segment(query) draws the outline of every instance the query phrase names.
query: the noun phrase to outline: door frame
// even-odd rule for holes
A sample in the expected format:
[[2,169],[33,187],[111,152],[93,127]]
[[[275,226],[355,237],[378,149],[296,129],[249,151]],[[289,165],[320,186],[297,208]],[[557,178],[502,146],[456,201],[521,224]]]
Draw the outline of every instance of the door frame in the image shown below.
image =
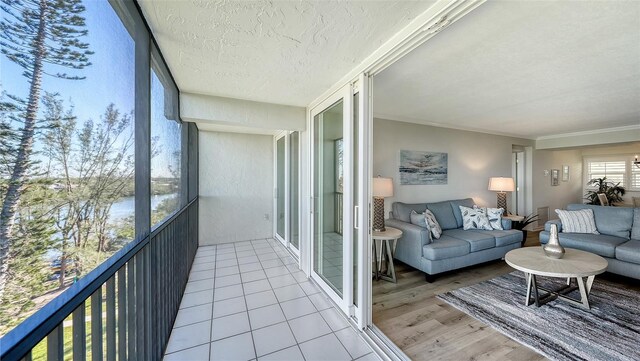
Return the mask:
[[[288,174],[288,168],[287,166],[289,161],[287,152],[288,146],[287,131],[283,131],[274,136],[273,148],[274,152],[273,162],[274,166],[274,192],[273,215],[274,213],[273,222],[273,230],[274,238],[281,242],[284,246],[288,248],[289,230],[289,221],[287,216],[289,213],[289,196],[288,191],[289,187]],[[278,187],[278,141],[284,137],[284,189],[280,190]],[[279,215],[278,202],[278,196],[282,190],[284,193],[284,235],[282,236],[278,234],[278,219]]]
[[[287,198],[286,203],[287,215],[286,219],[287,247],[299,260],[300,256],[300,250],[302,239],[302,232],[301,223],[302,215],[301,209],[302,204],[301,189],[302,182],[301,179],[301,162],[300,162],[302,153],[301,150],[301,132],[295,131],[286,131],[285,134],[286,139],[285,146],[285,150],[287,158],[286,170],[287,180]],[[298,246],[297,248],[291,243],[292,231],[291,223],[291,196],[292,192],[291,181],[291,173],[292,161],[290,156],[291,152],[291,144],[290,139],[292,134],[298,132],[298,147],[297,151],[298,167],[297,185],[298,189],[297,205],[298,211],[294,216],[298,218]]]
[[[308,235],[310,244],[309,261],[310,276],[345,314],[349,314],[351,303],[353,298],[351,273],[346,271],[352,269],[353,255],[350,239],[351,235],[349,231],[353,229],[352,194],[351,171],[352,165],[352,135],[353,129],[352,125],[353,111],[352,84],[348,84],[339,91],[333,94],[311,110],[308,125],[311,140],[310,144],[309,163],[311,171],[309,176],[311,209],[309,216],[309,231]],[[314,236],[316,226],[314,219],[317,209],[322,209],[322,196],[315,198],[315,186],[318,179],[323,180],[322,166],[319,170],[319,174],[315,174],[316,172],[314,160],[316,151],[314,142],[316,136],[314,122],[315,116],[320,115],[320,132],[323,124],[322,113],[340,100],[343,102],[343,177],[343,245],[342,282],[342,297],[315,271],[314,262],[315,255]],[[322,152],[318,156],[320,165],[322,163]],[[321,211],[318,215],[321,224],[323,215]]]
[[[300,237],[297,248],[291,244],[291,183],[290,178],[291,174],[290,139],[290,135],[295,131],[281,131],[275,135],[273,144],[274,154],[273,160],[274,168],[274,179],[273,228],[273,236],[298,258],[300,257]],[[284,138],[285,149],[284,150],[284,191],[284,222],[284,238],[278,234],[278,195],[281,190],[277,188],[278,176],[278,162],[277,149],[278,141]],[[300,210],[301,205],[300,188],[301,184],[300,173],[300,164],[298,164],[298,209]],[[300,160],[301,150],[299,139],[298,144],[298,160]],[[298,226],[299,230],[298,233],[300,236],[300,212],[298,212],[299,221]]]

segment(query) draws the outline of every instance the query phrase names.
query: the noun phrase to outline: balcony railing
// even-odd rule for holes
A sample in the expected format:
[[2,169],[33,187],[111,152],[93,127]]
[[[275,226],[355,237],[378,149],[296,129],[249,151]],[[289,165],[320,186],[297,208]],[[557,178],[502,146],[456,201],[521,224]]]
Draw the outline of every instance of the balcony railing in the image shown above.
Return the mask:
[[[31,360],[42,356],[48,360],[62,360],[71,358],[77,360],[159,360],[164,353],[188,278],[189,272],[198,247],[198,199],[196,198],[152,232],[149,236],[130,243],[106,261],[0,339],[0,360]],[[64,331],[70,327],[71,340],[67,340],[69,333]],[[46,338],[46,346],[38,345]],[[40,348],[36,356],[36,346]],[[66,321],[71,314],[71,321]]]

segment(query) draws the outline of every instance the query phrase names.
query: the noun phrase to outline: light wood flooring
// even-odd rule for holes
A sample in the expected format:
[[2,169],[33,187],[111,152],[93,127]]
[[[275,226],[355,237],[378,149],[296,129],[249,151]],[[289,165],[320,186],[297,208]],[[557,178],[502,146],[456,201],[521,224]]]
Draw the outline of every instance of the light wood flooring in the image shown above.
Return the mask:
[[[512,360],[523,361],[546,360],[543,356],[523,345],[503,335],[498,331],[449,305],[434,296],[451,290],[481,282],[513,271],[503,260],[489,263],[442,275],[433,283],[427,283],[423,273],[399,262],[396,263],[397,284],[380,280],[373,283],[373,322],[380,329],[406,354],[413,360]],[[529,232],[525,246],[539,245],[537,232]]]

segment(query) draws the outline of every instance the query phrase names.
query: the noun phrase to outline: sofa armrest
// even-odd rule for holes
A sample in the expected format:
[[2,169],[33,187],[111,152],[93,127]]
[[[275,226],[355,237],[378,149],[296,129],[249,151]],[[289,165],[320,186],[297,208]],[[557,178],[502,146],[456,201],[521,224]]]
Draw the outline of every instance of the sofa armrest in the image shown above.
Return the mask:
[[385,221],[385,225],[399,229],[403,232],[402,240],[410,239],[415,240],[419,245],[421,247],[432,242],[429,230],[425,228],[409,223],[394,219],[389,219]]
[[512,229],[512,221],[510,219],[502,218],[501,221],[502,225],[504,230],[508,230]]
[[558,219],[554,219],[556,220],[551,220],[546,222],[545,225],[545,231],[549,232],[552,224],[556,224],[558,229],[558,232],[562,232],[562,222]]
[[413,224],[394,219],[385,220],[385,225],[399,229],[403,232],[403,236],[398,240],[394,257],[395,258],[415,268],[422,269],[422,264],[423,246],[431,243],[431,239],[429,235],[429,230]]

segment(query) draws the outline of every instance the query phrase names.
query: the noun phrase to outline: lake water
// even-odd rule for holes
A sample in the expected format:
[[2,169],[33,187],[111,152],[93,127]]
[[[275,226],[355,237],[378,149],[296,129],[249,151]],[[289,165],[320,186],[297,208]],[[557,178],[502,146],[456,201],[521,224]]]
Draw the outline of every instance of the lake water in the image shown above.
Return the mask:
[[[109,219],[111,223],[112,222],[134,215],[135,209],[135,196],[123,198],[112,205]],[[178,196],[177,192],[172,194],[156,195],[151,195],[151,209],[156,210],[159,204],[166,199],[177,197]]]
[[[113,204],[110,211],[109,219],[109,223],[118,223],[118,221],[134,215],[135,211],[135,197],[132,196],[123,198]],[[162,201],[168,199],[177,197],[178,193],[171,193],[173,194],[152,195],[150,201],[151,209],[155,211]],[[60,256],[60,252],[55,249],[50,249],[46,254],[46,258],[49,260],[54,260]],[[56,233],[52,237],[60,237],[60,233]]]

